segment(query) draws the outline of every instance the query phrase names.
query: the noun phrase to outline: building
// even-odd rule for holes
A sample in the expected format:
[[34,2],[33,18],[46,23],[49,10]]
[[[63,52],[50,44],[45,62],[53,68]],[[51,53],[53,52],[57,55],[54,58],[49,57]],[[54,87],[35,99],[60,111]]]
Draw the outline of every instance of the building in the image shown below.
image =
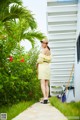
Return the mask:
[[[80,15],[80,1],[78,0],[47,0],[47,26],[49,42],[49,45],[51,49],[52,54],[51,71],[50,89],[50,94],[51,96],[55,96],[59,94],[61,92],[62,88],[63,85],[67,85],[70,78],[70,84],[75,87],[75,99],[76,101],[80,100],[80,64],[78,60],[77,62],[77,40],[79,35],[80,29],[80,19],[79,21]],[[74,69],[72,70],[73,67],[74,64]],[[71,72],[71,70],[72,71],[72,75]],[[75,77],[74,78],[74,79],[71,78]],[[77,84],[78,82],[78,86]]]

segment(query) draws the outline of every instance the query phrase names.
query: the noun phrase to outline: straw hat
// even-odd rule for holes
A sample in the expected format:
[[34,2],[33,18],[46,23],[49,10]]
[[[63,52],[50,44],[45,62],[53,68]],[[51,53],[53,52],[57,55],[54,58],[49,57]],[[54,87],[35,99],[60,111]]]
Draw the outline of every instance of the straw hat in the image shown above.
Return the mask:
[[46,38],[45,38],[41,40],[41,42],[48,43],[48,39]]

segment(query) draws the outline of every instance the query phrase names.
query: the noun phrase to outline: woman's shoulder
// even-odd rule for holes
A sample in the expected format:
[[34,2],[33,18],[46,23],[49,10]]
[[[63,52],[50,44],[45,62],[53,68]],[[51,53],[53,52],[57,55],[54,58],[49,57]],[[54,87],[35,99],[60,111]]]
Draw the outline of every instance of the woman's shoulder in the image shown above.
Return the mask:
[[43,53],[39,53],[39,57],[43,57],[45,55]]
[[46,55],[42,53],[41,54],[40,52],[39,57],[44,58],[51,58],[51,55]]

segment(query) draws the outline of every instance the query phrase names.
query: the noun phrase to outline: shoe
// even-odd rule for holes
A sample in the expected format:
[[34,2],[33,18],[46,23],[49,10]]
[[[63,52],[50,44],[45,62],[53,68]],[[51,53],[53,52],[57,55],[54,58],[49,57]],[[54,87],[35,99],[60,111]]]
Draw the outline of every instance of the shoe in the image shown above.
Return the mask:
[[40,103],[46,104],[49,103],[49,100],[47,99],[42,99],[41,98]]
[[48,99],[44,99],[44,104],[47,104],[48,103]]

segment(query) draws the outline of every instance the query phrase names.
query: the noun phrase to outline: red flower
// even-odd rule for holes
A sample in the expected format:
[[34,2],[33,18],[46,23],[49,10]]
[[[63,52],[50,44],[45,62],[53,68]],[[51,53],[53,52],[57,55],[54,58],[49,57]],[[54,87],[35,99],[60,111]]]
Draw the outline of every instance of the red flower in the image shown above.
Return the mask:
[[24,62],[25,61],[23,57],[20,61],[20,62]]
[[11,55],[9,58],[10,63],[11,62],[13,61],[13,57]]

